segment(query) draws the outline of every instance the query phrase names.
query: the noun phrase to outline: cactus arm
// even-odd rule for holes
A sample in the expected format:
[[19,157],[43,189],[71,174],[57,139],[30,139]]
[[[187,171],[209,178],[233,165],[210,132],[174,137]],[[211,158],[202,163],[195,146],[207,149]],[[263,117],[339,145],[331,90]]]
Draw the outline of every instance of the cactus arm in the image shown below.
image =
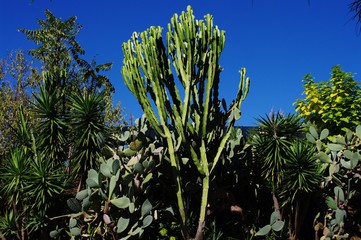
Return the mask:
[[157,119],[156,114],[152,110],[150,102],[147,96],[143,78],[140,74],[139,69],[139,61],[138,61],[139,55],[137,55],[138,58],[134,58],[132,50],[131,49],[135,47],[129,40],[128,43],[123,44],[123,51],[125,55],[124,61],[124,65],[122,69],[122,73],[124,77],[124,81],[129,90],[135,95],[143,110],[147,116],[150,123],[158,134],[164,137],[164,133],[159,126],[159,122]]
[[[236,100],[232,107],[236,107],[240,109],[242,103],[248,94],[250,81],[246,76],[246,71],[243,67],[240,72],[240,81],[238,90]],[[233,127],[236,119],[231,119],[227,128],[226,133],[223,137],[218,148],[218,150],[214,159],[212,167],[210,171],[210,173],[212,173],[218,162],[220,158],[222,152],[230,136]]]

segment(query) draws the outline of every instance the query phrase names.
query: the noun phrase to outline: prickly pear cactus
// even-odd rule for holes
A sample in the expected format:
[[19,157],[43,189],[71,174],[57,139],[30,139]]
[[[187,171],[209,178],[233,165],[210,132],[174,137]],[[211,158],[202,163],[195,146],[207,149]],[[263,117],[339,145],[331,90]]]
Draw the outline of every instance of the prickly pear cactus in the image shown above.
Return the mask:
[[153,177],[157,172],[155,170],[160,161],[163,161],[163,148],[159,142],[152,133],[145,118],[136,120],[137,126],[128,128],[115,138],[120,145],[114,153],[113,157],[105,161],[100,166],[98,170],[92,169],[88,171],[88,176],[86,180],[86,188],[77,193],[75,197],[68,199],[67,204],[73,213],[66,217],[70,217],[67,229],[58,229],[51,232],[51,236],[55,238],[60,237],[64,230],[73,239],[92,239],[96,238],[109,239],[139,239],[147,227],[151,225],[155,217],[154,204],[151,195],[151,184]]
[[[328,137],[329,130],[325,129],[319,134],[312,126],[307,136],[308,140],[316,144],[318,151],[317,155],[319,160],[324,163],[325,176],[323,184],[323,188],[327,195],[325,199],[328,209],[326,213],[317,215],[315,219],[315,231],[323,230],[323,235],[322,239],[326,240],[331,239],[347,239],[353,236],[360,234],[359,229],[357,226],[361,224],[360,219],[356,217],[355,211],[360,216],[360,211],[359,202],[354,206],[355,199],[360,199],[361,179],[361,127],[359,124],[354,131],[348,130],[344,136],[339,135]],[[323,214],[324,220],[320,222],[319,218]],[[358,209],[353,209],[358,207]]]

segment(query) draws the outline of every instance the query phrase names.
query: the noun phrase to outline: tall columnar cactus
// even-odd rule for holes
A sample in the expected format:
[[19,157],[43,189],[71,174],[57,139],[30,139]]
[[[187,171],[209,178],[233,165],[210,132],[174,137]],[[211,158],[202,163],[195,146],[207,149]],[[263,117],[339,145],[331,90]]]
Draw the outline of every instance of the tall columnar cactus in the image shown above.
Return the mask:
[[[192,9],[190,6],[179,16],[175,14],[168,25],[168,31],[166,35],[166,46],[163,41],[162,28],[153,26],[141,33],[134,33],[129,41],[122,45],[124,56],[122,71],[123,78],[130,91],[135,95],[151,125],[159,136],[165,138],[177,188],[176,192],[183,237],[188,239],[188,233],[185,225],[187,214],[184,198],[181,175],[182,169],[182,158],[189,158],[197,169],[199,174],[202,178],[202,199],[200,209],[199,224],[196,239],[202,239],[204,232],[209,185],[209,179],[216,166],[231,132],[234,122],[240,118],[240,107],[248,92],[249,79],[245,77],[245,68],[240,71],[241,76],[238,91],[235,99],[227,109],[224,99],[218,100],[221,68],[219,64],[220,56],[224,46],[225,38],[225,33],[213,24],[213,19],[211,15],[206,15],[204,20],[195,20]],[[174,67],[176,75],[172,71]],[[222,105],[224,110],[220,110]]]

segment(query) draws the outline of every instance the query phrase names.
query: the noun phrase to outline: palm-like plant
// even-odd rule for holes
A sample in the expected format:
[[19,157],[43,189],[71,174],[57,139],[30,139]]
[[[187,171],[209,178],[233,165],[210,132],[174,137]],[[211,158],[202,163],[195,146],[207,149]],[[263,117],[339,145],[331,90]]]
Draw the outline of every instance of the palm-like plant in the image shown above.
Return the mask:
[[284,204],[288,204],[290,206],[289,233],[291,239],[299,239],[300,230],[304,221],[310,201],[310,193],[319,188],[322,178],[322,166],[317,160],[315,153],[316,151],[315,147],[305,140],[295,140],[292,144],[287,155],[287,167],[285,171],[285,176],[283,182],[283,191],[281,195],[284,200]]
[[289,147],[292,141],[300,135],[302,131],[302,124],[299,118],[294,115],[287,115],[285,116],[280,113],[272,113],[270,115],[257,119],[259,126],[257,131],[250,139],[254,147],[256,157],[262,164],[262,174],[265,179],[276,185],[280,184],[283,177],[283,172]]
[[[73,162],[74,167],[73,171],[76,176],[82,176],[82,181],[86,172],[91,168],[97,168],[100,164],[99,160],[102,148],[106,145],[106,139],[107,128],[104,123],[104,105],[103,94],[91,93],[86,92],[82,94],[75,94],[70,98],[71,104],[70,123],[74,139],[75,139],[74,148]],[[81,186],[82,182],[81,180],[79,187]]]
[[61,116],[59,109],[60,99],[55,92],[48,92],[42,87],[37,95],[35,95],[35,101],[33,109],[35,116],[39,118],[39,122],[36,129],[38,134],[37,139],[38,140],[37,145],[39,149],[54,165],[54,166],[65,161],[66,151],[66,137],[67,127],[64,121],[64,116]]
[[23,149],[19,148],[15,148],[11,153],[9,158],[4,162],[4,166],[0,169],[1,173],[0,176],[2,187],[1,191],[9,207],[17,206],[24,196],[24,189],[26,185],[26,176],[29,172],[29,158],[25,154]]
[[286,166],[287,156],[292,141],[299,136],[302,131],[302,124],[299,118],[294,115],[283,115],[280,113],[272,113],[270,115],[257,119],[259,124],[258,130],[253,133],[250,138],[250,141],[253,146],[254,155],[256,159],[260,164],[263,178],[270,184],[272,195],[274,208],[278,215],[278,219],[282,218],[279,205],[278,196],[282,183]]

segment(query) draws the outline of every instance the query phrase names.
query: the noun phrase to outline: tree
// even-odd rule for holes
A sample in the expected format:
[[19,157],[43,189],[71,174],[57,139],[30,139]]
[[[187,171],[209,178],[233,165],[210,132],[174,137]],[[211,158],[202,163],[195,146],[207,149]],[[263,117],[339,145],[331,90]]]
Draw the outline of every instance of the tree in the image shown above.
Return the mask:
[[[107,76],[102,75],[102,72],[111,69],[112,63],[99,64],[93,59],[90,63],[80,57],[85,54],[85,50],[81,47],[76,38],[81,29],[81,25],[76,22],[76,17],[71,17],[63,21],[59,18],[55,17],[48,9],[45,13],[46,20],[38,20],[40,28],[35,30],[19,29],[29,39],[40,45],[38,48],[30,50],[29,53],[40,61],[43,65],[42,79],[43,81],[39,91],[35,94],[34,98],[33,109],[36,115],[40,120],[36,127],[36,137],[39,150],[43,152],[55,165],[63,162],[68,161],[67,165],[70,166],[70,158],[79,159],[73,148],[78,140],[69,123],[75,121],[72,117],[77,117],[72,115],[73,99],[74,92],[79,93],[86,89],[90,94],[97,95],[101,92],[103,97],[101,105],[106,105],[105,114],[108,120],[113,116],[119,116],[121,112],[119,108],[114,108],[112,104],[112,96],[114,89]],[[77,175],[83,173],[77,171]],[[105,125],[104,118],[102,124]]]
[[[12,147],[19,146],[22,142],[17,141],[16,125],[19,121],[20,117],[19,112],[19,108],[21,105],[25,115],[29,115],[30,98],[32,98],[32,94],[39,85],[40,77],[36,68],[32,67],[33,60],[27,60],[23,51],[21,49],[10,53],[8,57],[0,60],[0,100],[1,104],[0,119],[0,158],[5,157]],[[30,122],[34,123],[34,118],[29,118]]]
[[297,99],[295,103],[296,109],[304,119],[316,125],[320,129],[326,128],[330,130],[332,134],[339,134],[342,130],[351,129],[361,122],[361,84],[354,80],[352,73],[347,73],[342,70],[340,66],[333,67],[330,80],[321,82],[315,82],[312,78],[310,74],[305,75],[303,82],[305,99]]
[[349,8],[350,12],[353,13],[353,19],[356,19],[358,24],[360,24],[361,22],[361,0],[354,0],[354,1],[350,3]]
[[[159,137],[165,139],[169,157],[173,172],[174,186],[183,238],[188,239],[189,233],[186,224],[188,220],[188,211],[190,207],[186,205],[184,194],[184,173],[186,168],[192,168],[194,173],[193,180],[200,179],[202,189],[199,210],[199,221],[195,239],[202,239],[204,235],[210,180],[217,176],[215,169],[231,133],[235,120],[240,118],[240,107],[248,92],[249,79],[245,77],[245,70],[241,69],[241,77],[237,94],[235,99],[227,109],[225,101],[219,99],[219,88],[221,68],[219,64],[219,59],[224,46],[225,33],[215,26],[211,15],[206,15],[204,20],[196,21],[191,6],[179,16],[175,14],[168,25],[167,40],[167,46],[163,43],[161,27],[152,27],[141,33],[134,33],[131,39],[122,45],[124,54],[122,73],[126,85],[137,99],[151,125]],[[172,73],[171,62],[177,74]],[[188,159],[187,163],[183,163],[182,159]],[[184,93],[183,101],[180,93]],[[223,105],[224,111],[220,110]]]

